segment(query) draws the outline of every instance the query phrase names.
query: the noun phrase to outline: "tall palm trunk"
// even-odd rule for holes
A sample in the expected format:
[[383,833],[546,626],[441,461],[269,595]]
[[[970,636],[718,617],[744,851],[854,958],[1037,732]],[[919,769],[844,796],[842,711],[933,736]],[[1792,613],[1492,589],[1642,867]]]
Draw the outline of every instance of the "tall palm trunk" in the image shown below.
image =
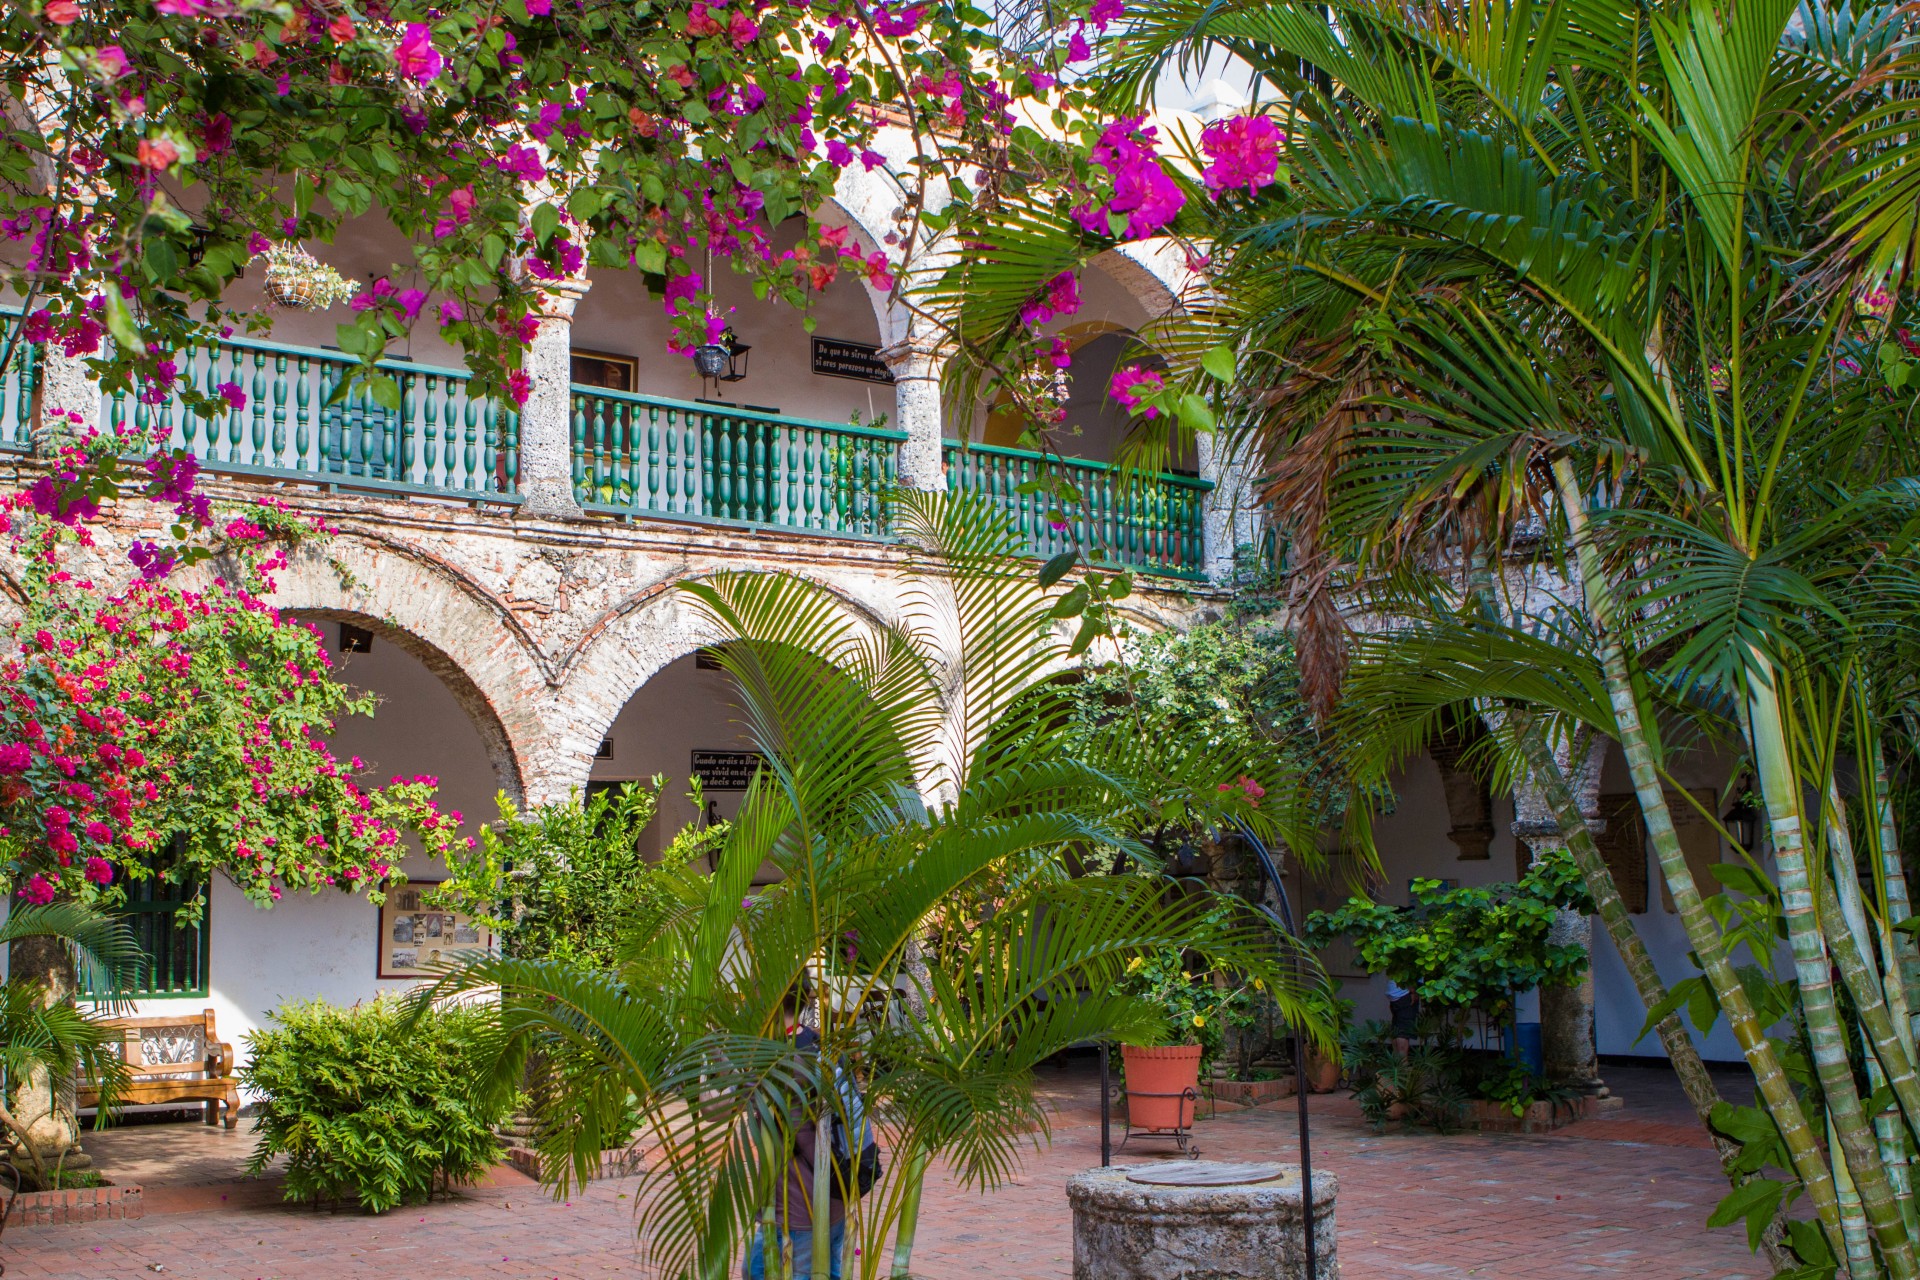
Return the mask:
[[[1817,890],[1803,844],[1798,774],[1793,768],[1779,703],[1779,676],[1764,656],[1754,652],[1748,678],[1748,734],[1769,819],[1784,916],[1795,963],[1799,997],[1813,1060],[1834,1130],[1876,1242],[1892,1276],[1909,1277],[1920,1273],[1899,1207],[1856,1087],[1846,1036],[1832,984],[1832,960],[1821,924]],[[1858,959],[1843,928],[1837,931],[1842,965]]]
[[[1609,937],[1633,981],[1644,1006],[1650,1011],[1664,1004],[1669,994],[1645,945],[1634,926],[1629,911],[1562,770],[1535,723],[1522,723],[1516,740],[1528,764],[1531,782],[1538,787],[1560,829]],[[1655,1027],[1685,1094],[1714,1144],[1724,1172],[1733,1186],[1744,1185],[1749,1176],[1735,1168],[1741,1148],[1712,1128],[1712,1110],[1724,1101],[1677,1012],[1667,1014]],[[1762,1235],[1762,1245],[1775,1272],[1789,1269],[1795,1264],[1783,1247],[1784,1205]]]
[[929,1158],[924,1149],[916,1148],[910,1157],[904,1172],[906,1183],[903,1194],[903,1204],[894,1246],[891,1275],[894,1280],[911,1280],[911,1256],[917,1233],[917,1221]]
[[1780,1132],[1794,1170],[1804,1186],[1837,1255],[1844,1250],[1838,1191],[1816,1136],[1728,956],[1720,932],[1704,906],[1676,832],[1619,635],[1610,587],[1588,531],[1584,498],[1570,459],[1555,458],[1553,469],[1579,571],[1589,617],[1600,635],[1603,669],[1616,726],[1648,835],[1691,946],[1752,1072],[1763,1103]]

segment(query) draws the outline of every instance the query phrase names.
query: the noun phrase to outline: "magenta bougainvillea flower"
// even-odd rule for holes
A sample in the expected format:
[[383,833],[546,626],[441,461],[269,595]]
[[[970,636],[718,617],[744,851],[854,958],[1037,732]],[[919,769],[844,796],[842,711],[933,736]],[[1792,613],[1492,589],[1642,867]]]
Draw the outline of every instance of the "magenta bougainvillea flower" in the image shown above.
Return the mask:
[[1163,169],[1156,154],[1157,129],[1142,124],[1142,117],[1122,117],[1107,125],[1090,154],[1090,161],[1109,175],[1112,185],[1111,194],[1103,201],[1093,201],[1074,209],[1074,216],[1083,228],[1096,235],[1114,235],[1113,219],[1125,217],[1124,238],[1137,239],[1155,234],[1175,216],[1185,204],[1185,194]]
[[1202,176],[1210,190],[1245,188],[1249,193],[1274,182],[1278,166],[1279,150],[1286,137],[1269,117],[1261,115],[1229,118],[1206,126],[1201,138],[1202,151],[1211,159]]
[[1164,379],[1160,374],[1137,365],[1130,365],[1116,372],[1111,381],[1109,389],[1111,396],[1130,411],[1143,413],[1148,418],[1155,418],[1160,410],[1148,399],[1164,389]]
[[437,79],[445,65],[445,57],[433,47],[431,31],[425,24],[409,23],[404,29],[401,40],[394,52],[395,65],[402,75],[417,82],[426,83]]

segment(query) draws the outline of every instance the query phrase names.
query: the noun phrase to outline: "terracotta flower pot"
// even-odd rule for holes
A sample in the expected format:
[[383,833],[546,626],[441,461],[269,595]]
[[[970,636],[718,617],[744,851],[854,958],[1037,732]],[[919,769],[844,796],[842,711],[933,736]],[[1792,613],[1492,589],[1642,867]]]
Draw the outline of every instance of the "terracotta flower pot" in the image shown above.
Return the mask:
[[1153,1047],[1123,1045],[1129,1126],[1135,1130],[1167,1131],[1190,1126],[1194,1117],[1194,1102],[1184,1091],[1198,1091],[1201,1047],[1196,1044]]
[[1308,1053],[1306,1074],[1309,1090],[1313,1093],[1328,1093],[1338,1088],[1341,1077],[1341,1068],[1338,1063],[1323,1056],[1318,1050],[1310,1049]]

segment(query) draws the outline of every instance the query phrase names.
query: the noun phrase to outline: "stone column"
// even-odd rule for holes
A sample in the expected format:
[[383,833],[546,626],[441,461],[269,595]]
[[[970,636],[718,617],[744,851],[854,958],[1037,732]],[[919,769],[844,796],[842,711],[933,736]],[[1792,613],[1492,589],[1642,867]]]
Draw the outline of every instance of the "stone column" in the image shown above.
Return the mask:
[[[41,347],[36,364],[39,411],[30,429],[37,452],[51,452],[59,443],[80,436],[89,426],[99,430],[103,425],[101,391],[83,357],[68,357],[55,341]],[[71,414],[78,414],[81,421],[75,422]]]
[[1226,583],[1234,573],[1236,552],[1241,546],[1256,542],[1260,532],[1257,521],[1257,498],[1246,461],[1226,447],[1217,434],[1200,433],[1196,440],[1200,476],[1215,486],[1203,496],[1204,566],[1209,581]]
[[908,488],[937,492],[946,490],[943,455],[943,414],[941,384],[944,361],[936,350],[910,339],[883,348],[879,354],[894,376],[895,410],[892,426],[908,433],[900,448],[898,472],[899,483]]
[[[1570,1083],[1603,1097],[1607,1091],[1599,1075],[1594,1030],[1594,985],[1590,965],[1578,983],[1568,987],[1542,988],[1540,995],[1544,1069],[1548,1079]],[[1522,780],[1514,791],[1515,817],[1511,830],[1522,847],[1522,867],[1533,857],[1566,847],[1565,837],[1537,788]],[[1575,747],[1557,746],[1555,751],[1589,830],[1599,835],[1606,823],[1597,815],[1600,775],[1607,742],[1589,739]],[[1558,945],[1577,945],[1592,955],[1592,917],[1565,910],[1558,912],[1549,932],[1549,941]]]
[[532,386],[520,416],[518,485],[523,498],[521,512],[551,518],[579,518],[584,515],[575,496],[572,473],[572,417],[570,395],[571,326],[575,308],[590,286],[586,280],[578,279],[545,286],[540,326],[523,361]]

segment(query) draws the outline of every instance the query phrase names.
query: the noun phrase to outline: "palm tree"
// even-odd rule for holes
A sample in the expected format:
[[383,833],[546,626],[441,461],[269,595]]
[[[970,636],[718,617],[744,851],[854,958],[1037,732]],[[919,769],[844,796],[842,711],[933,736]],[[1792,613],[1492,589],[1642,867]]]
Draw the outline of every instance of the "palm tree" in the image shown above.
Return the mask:
[[[786,1175],[797,1124],[849,1119],[827,1064],[849,1069],[887,1141],[889,1167],[870,1195],[849,1205],[852,1274],[878,1276],[891,1237],[893,1275],[909,1275],[922,1180],[934,1159],[983,1189],[1009,1178],[1026,1143],[1044,1141],[1049,1117],[1032,1087],[1034,1065],[1069,1046],[1103,1038],[1160,1039],[1164,1016],[1115,988],[1130,959],[1174,948],[1263,982],[1284,1017],[1326,1041],[1286,947],[1263,916],[1234,898],[1169,894],[1158,875],[1082,873],[1120,854],[1149,869],[1155,856],[1135,835],[1142,814],[1198,827],[1240,820],[1270,834],[1289,832],[1287,806],[1252,802],[1232,781],[1248,774],[1287,794],[1272,765],[1161,736],[1127,716],[1096,732],[1071,723],[1064,690],[1042,680],[1064,662],[1055,594],[1037,587],[1002,516],[970,500],[909,493],[899,497],[893,524],[914,552],[912,606],[900,622],[875,622],[798,576],[743,571],[684,588],[727,642],[715,650],[737,685],[742,723],[767,762],[748,790],[712,873],[683,869],[677,913],[633,947],[617,976],[507,959],[479,962],[441,982],[434,996],[494,983],[502,990],[502,1080],[512,1079],[519,1053],[536,1046],[560,1075],[547,1154],[583,1173],[634,1105],[657,1152],[640,1197],[640,1236],[664,1275],[723,1276]],[[783,998],[805,980],[820,1053],[797,1054],[783,1019]],[[831,1172],[822,1159],[813,1189],[814,1221],[824,1221]],[[813,1275],[826,1274],[828,1234],[815,1231]],[[768,866],[778,883],[755,889]]]
[[[1920,1104],[1914,1081],[1907,892],[1893,846],[1880,742],[1910,714],[1911,656],[1896,637],[1913,597],[1911,391],[1861,368],[1901,364],[1881,287],[1910,260],[1914,51],[1905,11],[1771,1],[1659,5],[1481,0],[1436,5],[1147,0],[1112,51],[1112,99],[1130,108],[1169,64],[1232,54],[1249,66],[1286,133],[1279,184],[1251,194],[1213,193],[1186,228],[1213,253],[1213,319],[1238,354],[1233,387],[1208,387],[1270,479],[1269,499],[1293,555],[1304,667],[1330,696],[1346,657],[1335,601],[1450,626],[1459,697],[1560,716],[1559,735],[1589,727],[1620,742],[1656,856],[1712,995],[1752,1066],[1769,1131],[1741,1128],[1750,1171],[1772,1151],[1812,1202],[1822,1231],[1789,1228],[1809,1265],[1841,1258],[1852,1274],[1917,1274],[1908,1169]],[[1800,1090],[1732,958],[1733,942],[1683,858],[1668,798],[1676,732],[1726,731],[1751,759],[1769,821],[1779,917],[1796,961],[1786,1001],[1804,1027],[1813,1081]],[[1007,290],[1033,289],[1011,267],[1044,260],[1039,213],[993,244]],[[1763,1220],[1794,1188],[1749,1184],[1723,1204]],[[1507,552],[1514,533],[1534,521],[1546,538],[1531,574]],[[1498,563],[1482,584],[1464,570],[1482,559]]]
[[[80,1071],[100,1083],[100,1115],[104,1120],[127,1077],[126,1065],[115,1050],[119,1041],[96,1016],[81,1010],[69,995],[52,996],[44,986],[27,980],[0,980],[0,1125],[8,1136],[8,1144],[32,1165],[31,1180],[43,1187],[51,1185],[46,1163],[49,1154],[35,1124],[36,1116],[61,1107],[59,1086]],[[0,927],[0,944],[20,948],[38,944],[58,951],[58,970],[73,974],[78,996],[114,1009],[129,986],[141,957],[137,942],[123,921],[112,920],[78,904],[16,905]],[[58,1126],[63,1135],[72,1125]]]

